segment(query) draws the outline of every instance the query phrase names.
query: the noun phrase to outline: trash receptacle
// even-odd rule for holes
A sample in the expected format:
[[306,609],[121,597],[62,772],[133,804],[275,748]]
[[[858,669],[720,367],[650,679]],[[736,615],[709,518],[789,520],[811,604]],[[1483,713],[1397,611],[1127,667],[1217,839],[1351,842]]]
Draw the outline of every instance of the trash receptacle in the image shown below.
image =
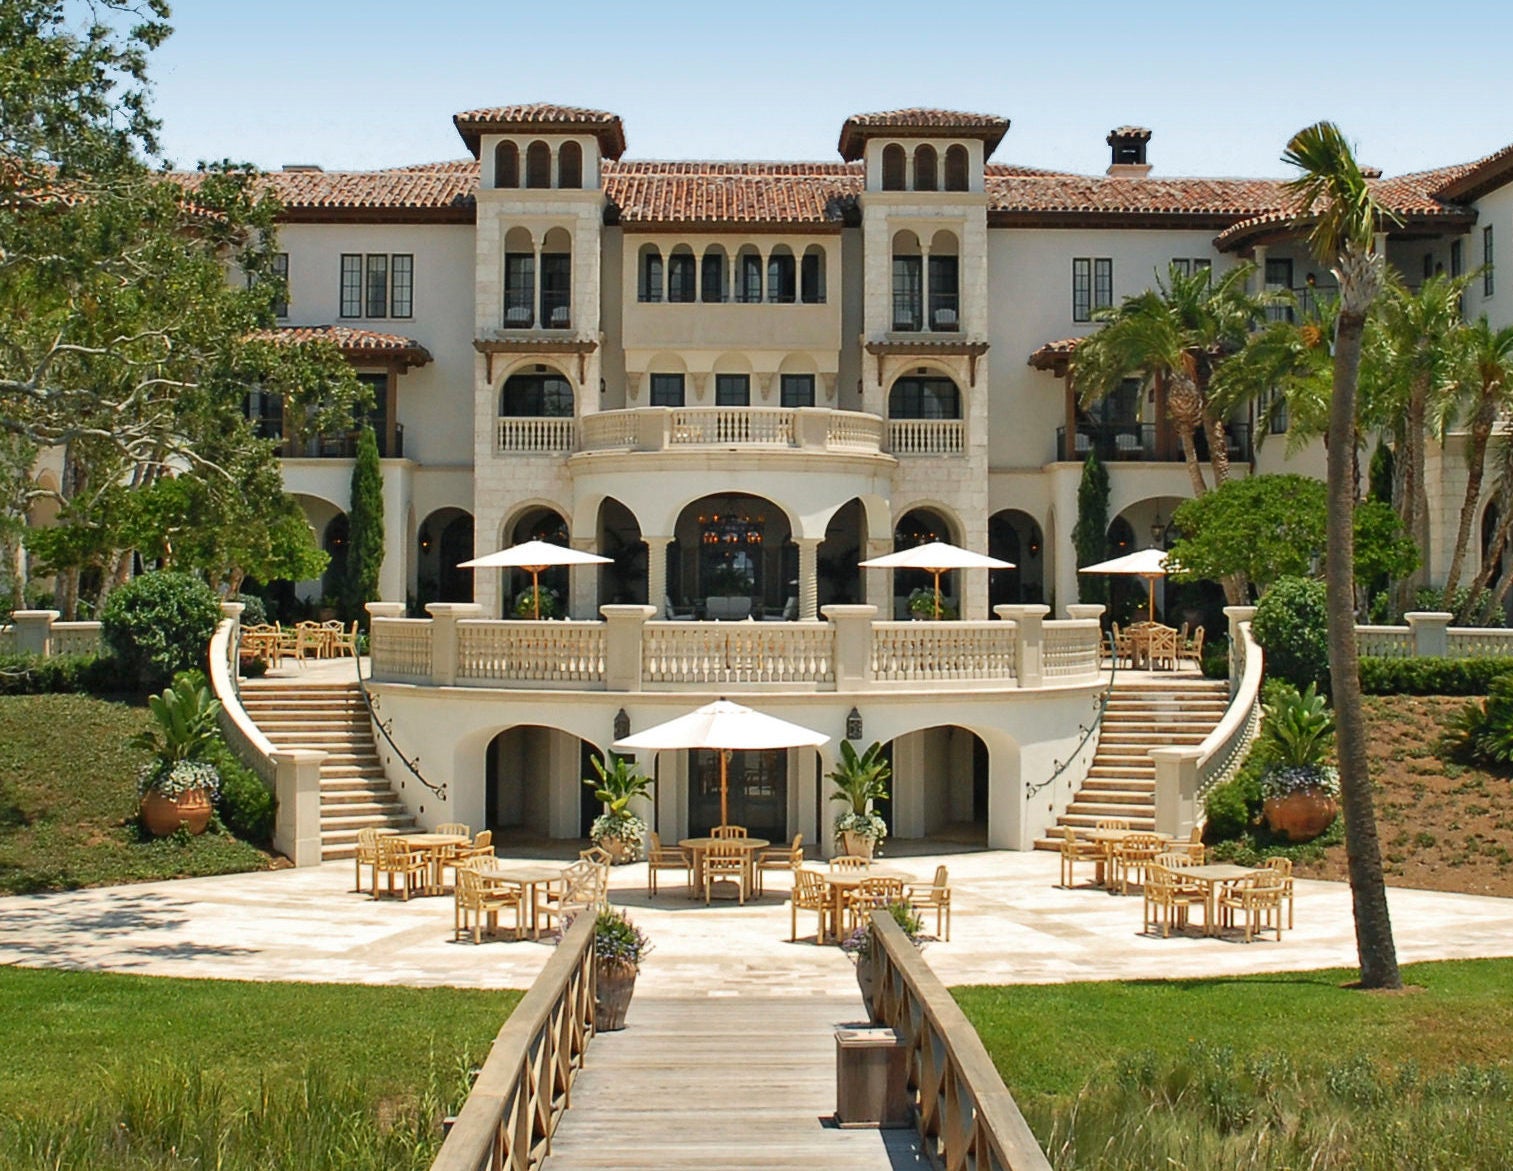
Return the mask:
[[892,1029],[876,1027],[848,1027],[836,1028],[837,1092],[836,1122],[843,1127],[906,1127],[911,1125],[911,1103],[907,1088],[906,1048]]

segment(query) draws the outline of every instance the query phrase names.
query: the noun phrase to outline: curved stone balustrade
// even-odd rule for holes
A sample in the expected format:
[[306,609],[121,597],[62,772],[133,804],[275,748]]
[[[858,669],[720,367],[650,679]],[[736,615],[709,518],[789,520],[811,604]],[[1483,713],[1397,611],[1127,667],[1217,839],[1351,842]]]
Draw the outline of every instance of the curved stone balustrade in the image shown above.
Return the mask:
[[711,448],[748,448],[880,454],[885,422],[876,416],[858,412],[820,408],[714,407],[648,407],[598,412],[584,416],[580,421],[581,451],[654,451]]

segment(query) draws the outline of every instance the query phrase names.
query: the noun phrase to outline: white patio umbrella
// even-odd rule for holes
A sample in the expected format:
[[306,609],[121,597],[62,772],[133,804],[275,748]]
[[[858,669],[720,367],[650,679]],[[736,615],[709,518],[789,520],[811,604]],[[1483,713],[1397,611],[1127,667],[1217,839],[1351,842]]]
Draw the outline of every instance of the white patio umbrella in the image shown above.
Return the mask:
[[746,749],[758,750],[822,745],[830,739],[827,735],[722,699],[687,714],[616,741],[611,746],[616,750],[713,749],[720,753],[721,826],[728,822],[728,761],[731,750]]
[[941,610],[940,577],[942,573],[954,569],[997,569],[1016,568],[1013,563],[942,542],[930,542],[909,549],[898,551],[860,562],[862,568],[908,568],[924,570],[933,574],[935,598],[934,617],[939,621]]
[[1148,614],[1150,620],[1154,621],[1154,584],[1156,579],[1167,574],[1167,553],[1162,549],[1150,548],[1106,561],[1079,568],[1079,572],[1139,576],[1148,580]]
[[610,563],[610,558],[537,540],[532,540],[500,551],[459,563],[458,568],[521,568],[531,573],[533,581],[534,618],[540,620],[539,573],[549,567]]

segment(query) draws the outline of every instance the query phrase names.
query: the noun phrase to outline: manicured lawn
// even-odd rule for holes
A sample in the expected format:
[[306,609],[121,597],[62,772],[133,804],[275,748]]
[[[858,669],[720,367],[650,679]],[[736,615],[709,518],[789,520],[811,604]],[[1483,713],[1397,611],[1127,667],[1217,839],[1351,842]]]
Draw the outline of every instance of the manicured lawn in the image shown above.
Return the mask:
[[134,822],[137,805],[135,777],[145,755],[124,745],[126,740],[149,722],[146,708],[79,695],[0,696],[0,894],[266,869],[274,863],[271,855],[228,834],[212,832],[189,840],[142,841]]

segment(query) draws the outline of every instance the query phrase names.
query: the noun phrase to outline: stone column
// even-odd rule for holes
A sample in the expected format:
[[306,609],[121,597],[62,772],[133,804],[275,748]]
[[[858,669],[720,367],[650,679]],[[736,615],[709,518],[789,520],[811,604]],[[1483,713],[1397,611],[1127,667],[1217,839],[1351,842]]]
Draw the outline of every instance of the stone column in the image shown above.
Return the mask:
[[607,605],[600,608],[606,624],[605,687],[607,691],[639,692],[642,688],[642,638],[644,624],[657,613],[657,607],[636,605]]
[[328,753],[312,749],[274,750],[269,756],[275,770],[274,784],[276,807],[274,846],[298,867],[319,866],[322,860],[322,848],[320,832],[320,768]]
[[823,615],[835,626],[835,642],[834,661],[837,691],[847,692],[871,689],[872,623],[877,613],[876,607],[869,605],[829,605],[823,608]]
[[483,607],[476,603],[428,603],[426,609],[431,616],[432,657],[431,678],[433,683],[443,686],[454,686],[457,682],[459,663],[457,622],[463,619],[482,619]]
[[804,537],[796,539],[799,554],[798,577],[799,619],[806,621],[812,621],[818,619],[817,590],[817,554],[821,538]]
[[[569,604],[568,613],[572,618],[580,620],[592,620],[597,612],[599,572],[603,566],[594,564],[569,567]],[[578,552],[598,553],[596,537],[574,537],[570,543],[572,548]]]
[[647,601],[655,610],[656,614],[661,615],[665,599],[669,596],[667,577],[667,549],[673,538],[669,537],[643,536],[647,549]]
[[1016,624],[1015,651],[1016,681],[1020,688],[1038,688],[1044,685],[1044,646],[1043,623],[1050,610],[1049,605],[1039,604],[1022,605],[1000,605],[994,608],[1000,619]]
[[1148,754],[1155,763],[1156,778],[1155,797],[1155,831],[1181,838],[1189,834],[1196,818],[1197,806],[1197,766],[1202,754],[1197,746],[1151,748]]
[[53,624],[60,616],[60,610],[17,610],[12,613],[14,653],[46,657],[51,651],[51,633]]
[[1404,617],[1412,633],[1415,655],[1419,657],[1447,657],[1449,653],[1448,628],[1455,615],[1448,612],[1407,612]]
[[[862,570],[864,577],[864,595],[867,604],[875,607],[882,620],[892,620],[894,616],[891,592],[892,570],[871,568]],[[866,561],[894,551],[891,538],[875,539],[870,537],[866,542]]]

